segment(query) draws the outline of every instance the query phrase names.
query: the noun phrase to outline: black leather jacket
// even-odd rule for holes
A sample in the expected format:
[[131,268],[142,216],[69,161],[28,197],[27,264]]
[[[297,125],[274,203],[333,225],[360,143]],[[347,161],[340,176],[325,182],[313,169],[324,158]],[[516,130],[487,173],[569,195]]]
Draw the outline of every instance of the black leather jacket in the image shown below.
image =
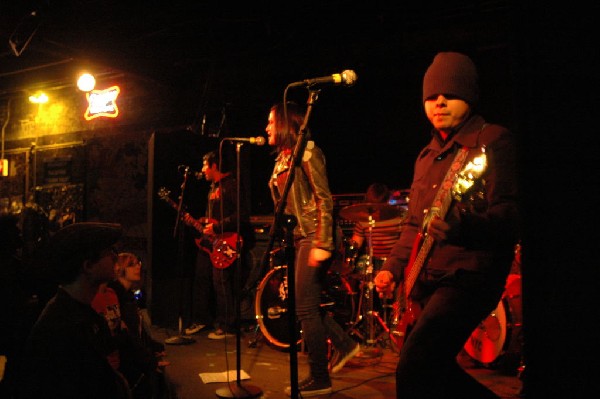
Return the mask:
[[[312,141],[308,141],[303,156],[301,167],[296,168],[294,180],[289,192],[284,212],[297,217],[298,223],[294,231],[295,238],[304,237],[311,233],[315,233],[313,245],[318,248],[330,251],[334,249],[332,234],[333,216],[332,218],[333,202],[327,178],[325,157],[321,149]],[[276,205],[279,201],[289,174],[292,157],[291,152],[281,151],[276,159],[274,169],[269,184],[273,200]]]

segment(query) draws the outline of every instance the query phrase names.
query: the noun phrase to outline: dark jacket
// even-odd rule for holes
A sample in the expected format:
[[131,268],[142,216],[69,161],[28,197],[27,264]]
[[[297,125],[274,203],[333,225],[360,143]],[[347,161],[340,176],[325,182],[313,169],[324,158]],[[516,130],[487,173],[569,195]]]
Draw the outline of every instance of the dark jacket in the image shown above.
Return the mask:
[[402,279],[402,272],[409,261],[411,250],[418,234],[422,229],[425,211],[430,208],[441,183],[460,148],[465,145],[469,150],[465,164],[481,153],[481,147],[485,146],[487,167],[482,177],[476,180],[471,195],[465,196],[461,202],[451,207],[445,219],[450,224],[460,226],[457,233],[442,245],[434,244],[423,267],[431,272],[450,273],[460,269],[486,273],[501,281],[507,277],[512,262],[514,247],[519,237],[519,221],[517,201],[518,189],[514,138],[510,131],[498,125],[486,124],[481,116],[475,115],[470,118],[445,142],[441,140],[438,132],[434,130],[432,140],[421,152],[416,160],[413,180],[410,191],[407,217],[401,235],[382,269],[391,271],[396,281]]
[[[325,156],[321,149],[315,145],[313,141],[308,141],[303,156],[301,167],[296,168],[294,180],[289,192],[285,209],[286,214],[294,215],[299,220],[294,232],[295,237],[305,237],[311,233],[315,232],[314,247],[332,251],[334,247],[332,232],[333,219],[332,215],[333,207],[333,202],[328,183]],[[276,160],[274,170],[269,185],[275,205],[279,202],[289,174],[292,155],[285,152],[280,152]]]
[[129,394],[123,379],[111,366],[107,360],[107,354],[113,351],[112,340],[106,320],[88,305],[76,301],[60,287],[55,297],[50,300],[35,324],[27,341],[22,355],[17,377],[16,398],[127,398]]

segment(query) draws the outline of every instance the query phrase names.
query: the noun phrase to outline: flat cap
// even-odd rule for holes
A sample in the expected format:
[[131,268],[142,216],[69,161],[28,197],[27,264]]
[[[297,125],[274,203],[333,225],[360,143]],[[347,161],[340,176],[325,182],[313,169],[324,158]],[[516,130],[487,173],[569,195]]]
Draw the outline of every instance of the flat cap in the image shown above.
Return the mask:
[[78,271],[73,269],[80,267],[82,262],[88,259],[101,251],[111,247],[118,242],[123,232],[121,224],[112,223],[92,222],[81,222],[68,225],[60,229],[48,240],[46,253],[48,257],[47,261],[49,265],[55,273],[57,280],[62,282],[70,280]]

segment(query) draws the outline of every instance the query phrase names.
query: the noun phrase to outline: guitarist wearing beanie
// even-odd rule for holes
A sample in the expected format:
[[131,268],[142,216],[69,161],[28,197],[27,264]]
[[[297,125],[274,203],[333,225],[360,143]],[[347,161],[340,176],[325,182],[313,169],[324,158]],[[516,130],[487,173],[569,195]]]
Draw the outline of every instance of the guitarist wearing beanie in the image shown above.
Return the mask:
[[479,94],[477,69],[472,60],[464,54],[453,52],[441,52],[436,55],[425,74],[423,82],[423,101],[425,113],[432,125],[431,140],[421,151],[416,160],[410,191],[408,209],[401,235],[375,279],[376,289],[381,297],[397,296],[398,322],[392,333],[401,350],[396,372],[396,396],[403,399],[444,398],[479,399],[498,398],[493,392],[470,376],[457,361],[457,356],[473,331],[495,308],[501,299],[512,262],[514,247],[519,238],[519,221],[515,138],[506,127],[486,122],[476,111]]

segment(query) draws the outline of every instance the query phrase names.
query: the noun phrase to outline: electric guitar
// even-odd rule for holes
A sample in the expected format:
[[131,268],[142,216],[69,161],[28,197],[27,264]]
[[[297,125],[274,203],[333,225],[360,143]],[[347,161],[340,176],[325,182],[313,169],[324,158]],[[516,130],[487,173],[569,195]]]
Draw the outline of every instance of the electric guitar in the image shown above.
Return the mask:
[[434,217],[445,218],[453,203],[462,201],[463,197],[470,191],[476,181],[481,178],[487,166],[487,161],[484,147],[481,147],[481,154],[475,158],[459,171],[465,161],[468,151],[462,148],[455,158],[428,212],[423,224],[423,228],[415,238],[407,266],[404,275],[404,280],[396,292],[396,298],[392,308],[392,331],[391,336],[400,350],[409,331],[419,317],[420,309],[418,303],[412,301],[410,297],[413,287],[434,244],[435,240],[426,233],[426,228],[430,220]]
[[[191,217],[181,220],[204,235],[194,239],[197,247],[208,253],[212,263],[215,268],[222,269],[229,267],[237,258],[237,247],[238,235],[235,233],[224,233],[216,235],[207,236],[202,233],[205,225],[211,223],[215,223],[216,220],[208,218],[201,218],[197,219]],[[158,194],[159,198],[165,201],[175,210],[179,208],[177,203],[169,197],[170,191],[164,187],[160,187]]]

